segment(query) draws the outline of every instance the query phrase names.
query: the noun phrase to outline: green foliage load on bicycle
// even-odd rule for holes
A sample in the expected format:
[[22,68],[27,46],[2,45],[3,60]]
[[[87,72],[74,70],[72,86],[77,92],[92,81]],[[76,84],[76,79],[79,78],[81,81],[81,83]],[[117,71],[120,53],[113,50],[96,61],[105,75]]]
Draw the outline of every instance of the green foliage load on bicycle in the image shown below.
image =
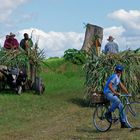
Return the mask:
[[[110,129],[112,123],[117,121],[118,119],[121,123],[121,128],[129,128],[140,127],[140,104],[139,100],[140,94],[139,95],[140,89],[140,70],[139,72],[140,66],[140,54],[139,49],[135,50],[128,50],[121,52],[117,54],[106,54],[102,53],[98,56],[93,51],[91,56],[90,54],[88,61],[85,65],[86,73],[86,81],[85,83],[87,87],[87,91],[86,96],[90,103],[95,103],[95,111],[93,115],[93,123],[97,130],[102,131],[106,131]],[[116,116],[117,117],[113,117],[114,112],[116,112],[116,109],[119,109],[119,114],[114,116]],[[130,97],[128,93],[131,93],[131,98],[134,102],[130,101],[129,99]],[[126,95],[121,96],[120,93],[125,93]],[[110,101],[108,102],[103,98],[105,97],[108,100]],[[95,97],[98,97],[99,101],[96,100]],[[100,91],[100,95],[98,94]],[[121,99],[119,98],[123,98],[123,100]]]

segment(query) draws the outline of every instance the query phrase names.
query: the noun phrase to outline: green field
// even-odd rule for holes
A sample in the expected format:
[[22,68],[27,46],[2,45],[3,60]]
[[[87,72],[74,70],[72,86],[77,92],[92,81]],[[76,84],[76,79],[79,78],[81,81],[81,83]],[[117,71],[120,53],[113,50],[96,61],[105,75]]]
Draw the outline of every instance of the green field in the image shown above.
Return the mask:
[[46,88],[45,94],[41,96],[37,95],[32,91],[26,92],[19,96],[11,92],[1,92],[0,97],[0,140],[125,140],[138,140],[140,136],[139,130],[131,132],[129,129],[120,129],[119,123],[112,127],[111,130],[105,133],[98,133],[92,125],[92,116],[94,109],[88,107],[88,104],[84,101],[85,89],[84,85],[85,77],[83,67],[79,66],[66,62],[62,59],[50,59],[46,61],[48,65],[49,63],[49,67],[43,66],[42,71],[40,74],[45,84]]

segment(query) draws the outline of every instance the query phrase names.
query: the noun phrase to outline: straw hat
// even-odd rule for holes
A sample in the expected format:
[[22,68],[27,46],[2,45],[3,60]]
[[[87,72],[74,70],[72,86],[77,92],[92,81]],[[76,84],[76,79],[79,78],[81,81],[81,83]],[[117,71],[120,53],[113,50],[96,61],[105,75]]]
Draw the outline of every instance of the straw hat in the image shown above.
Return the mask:
[[15,34],[14,34],[11,32],[10,31],[9,37],[15,37]]
[[111,36],[109,36],[107,40],[110,41],[114,41],[112,40],[116,39]]

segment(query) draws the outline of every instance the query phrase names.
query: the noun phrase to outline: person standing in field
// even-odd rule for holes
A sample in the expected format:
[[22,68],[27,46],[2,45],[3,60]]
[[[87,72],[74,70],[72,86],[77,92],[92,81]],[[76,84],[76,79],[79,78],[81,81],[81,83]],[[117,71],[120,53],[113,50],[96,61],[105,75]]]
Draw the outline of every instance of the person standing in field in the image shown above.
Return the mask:
[[115,41],[114,43],[114,38],[111,36],[109,36],[108,40],[107,38],[108,42],[105,46],[105,54],[117,54],[119,51],[119,47],[117,43]]

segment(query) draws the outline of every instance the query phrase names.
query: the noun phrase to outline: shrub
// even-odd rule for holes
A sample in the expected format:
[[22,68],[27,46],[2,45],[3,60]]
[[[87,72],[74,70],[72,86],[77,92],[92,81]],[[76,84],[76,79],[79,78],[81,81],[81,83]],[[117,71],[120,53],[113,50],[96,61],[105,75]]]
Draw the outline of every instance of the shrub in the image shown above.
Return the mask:
[[73,49],[69,49],[64,52],[64,56],[63,56],[65,60],[69,61],[75,64],[84,64],[86,59],[86,52],[82,50]]

